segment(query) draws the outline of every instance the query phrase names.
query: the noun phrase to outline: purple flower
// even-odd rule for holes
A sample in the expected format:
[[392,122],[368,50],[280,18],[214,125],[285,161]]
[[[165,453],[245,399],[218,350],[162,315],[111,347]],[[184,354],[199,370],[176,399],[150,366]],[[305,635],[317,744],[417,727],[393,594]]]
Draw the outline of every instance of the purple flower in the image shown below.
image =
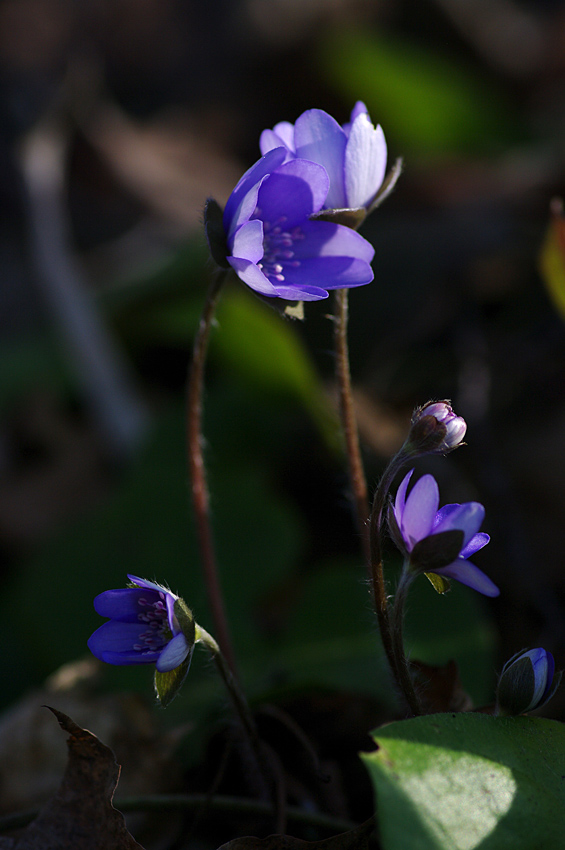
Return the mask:
[[223,215],[223,223],[227,244],[227,260],[244,283],[261,295],[292,300],[318,300],[328,297],[327,290],[357,286],[369,283],[374,276],[370,265],[375,251],[366,240],[345,226],[324,221],[314,221],[309,218],[323,208],[328,193],[329,179],[324,166],[299,158],[287,162],[287,149],[280,146],[270,151],[245,173],[228,199]]
[[478,532],[484,517],[484,508],[480,503],[449,504],[439,510],[439,488],[433,476],[425,475],[417,481],[407,497],[408,486],[414,469],[404,477],[398,489],[393,509],[389,514],[389,523],[393,538],[407,559],[412,570],[454,579],[488,596],[497,596],[499,591],[492,581],[468,559],[487,544],[490,538],[486,533]]
[[463,418],[455,414],[448,400],[431,402],[415,410],[413,416],[409,440],[414,455],[436,452],[445,454],[460,446],[467,430],[467,424]]
[[308,110],[299,117],[294,125],[288,122],[281,122],[271,130],[264,130],[260,138],[260,148],[263,155],[282,145],[286,151],[286,160],[297,158],[310,160],[323,166],[327,172],[330,183],[325,205],[326,209],[370,209],[383,182],[386,170],[387,150],[384,135],[380,126],[374,127],[371,121],[365,104],[359,101],[352,110],[350,123],[341,126],[327,113],[318,109]]
[[118,665],[154,663],[160,673],[171,671],[190,659],[194,644],[194,623],[183,631],[179,623],[179,598],[170,591],[159,585],[134,576],[127,575],[134,587],[106,591],[97,596],[93,602],[97,613],[110,619],[93,633],[88,642],[89,649],[98,658],[107,663]]
[[532,650],[522,651],[513,656],[504,666],[498,682],[496,712],[505,715],[515,715],[534,710],[542,706],[552,697],[560,683],[562,674],[555,675],[555,664],[552,654],[542,648],[537,648]]

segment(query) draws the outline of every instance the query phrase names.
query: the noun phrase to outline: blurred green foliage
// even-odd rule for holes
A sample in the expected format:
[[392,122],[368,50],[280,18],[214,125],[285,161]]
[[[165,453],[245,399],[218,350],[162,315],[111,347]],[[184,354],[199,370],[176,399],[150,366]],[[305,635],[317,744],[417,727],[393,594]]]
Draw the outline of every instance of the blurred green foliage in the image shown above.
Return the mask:
[[364,100],[373,119],[384,127],[387,139],[398,152],[413,159],[450,154],[493,151],[520,135],[518,122],[505,95],[494,86],[492,79],[482,77],[479,71],[465,65],[459,57],[447,55],[389,33],[386,37],[354,30],[336,32],[330,31],[318,44],[318,61],[321,72],[344,98],[352,104],[358,100]]

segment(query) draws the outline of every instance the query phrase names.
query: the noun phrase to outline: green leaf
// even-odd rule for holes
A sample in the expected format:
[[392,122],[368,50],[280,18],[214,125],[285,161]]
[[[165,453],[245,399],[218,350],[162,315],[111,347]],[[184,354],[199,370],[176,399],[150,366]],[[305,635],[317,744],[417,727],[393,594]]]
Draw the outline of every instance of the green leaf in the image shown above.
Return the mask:
[[379,750],[362,756],[368,768],[376,791],[379,832],[384,850],[534,850],[562,847],[565,827],[565,726],[554,721],[528,717],[497,718],[480,714],[436,714],[393,723],[372,734]]
[[492,148],[494,143],[507,142],[516,132],[517,122],[510,118],[508,105],[492,84],[483,80],[470,68],[445,55],[414,42],[400,40],[389,33],[382,40],[369,33],[353,30],[328,33],[320,40],[319,59],[324,73],[351,104],[360,99],[365,102],[374,121],[381,124],[389,141],[393,141],[401,153],[416,156],[444,154],[455,151],[472,151]]
[[154,679],[155,689],[160,703],[163,708],[168,706],[178,693],[189,671],[193,650],[193,646],[190,652],[186,659],[177,667],[170,671],[162,672],[156,670]]
[[335,450],[338,444],[339,431],[336,414],[307,351],[291,322],[284,319],[240,287],[235,287],[225,293],[218,308],[219,331],[213,335],[211,350],[219,355],[227,367],[235,371],[262,392],[290,394],[298,398],[313,420],[329,446]]

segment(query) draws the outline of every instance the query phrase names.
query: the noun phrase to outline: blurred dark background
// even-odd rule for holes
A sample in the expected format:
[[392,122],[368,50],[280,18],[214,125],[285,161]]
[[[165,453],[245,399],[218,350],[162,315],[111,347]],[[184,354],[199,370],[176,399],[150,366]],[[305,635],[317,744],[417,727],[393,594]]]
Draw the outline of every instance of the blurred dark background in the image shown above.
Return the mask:
[[[371,485],[403,438],[413,406],[446,397],[469,423],[468,446],[448,457],[422,460],[417,469],[436,474],[444,501],[483,501],[491,543],[476,559],[502,590],[500,600],[486,602],[460,587],[441,600],[426,585],[410,608],[413,653],[435,664],[455,657],[477,703],[491,701],[494,670],[521,647],[544,645],[565,666],[565,449],[565,238],[555,199],[565,192],[565,4],[559,0],[206,0],[3,0],[0,4],[0,413],[1,703],[7,708],[64,663],[86,656],[86,639],[99,624],[91,599],[106,588],[123,586],[127,572],[170,583],[209,628],[189,505],[183,431],[183,392],[193,335],[212,269],[202,234],[202,207],[209,195],[223,204],[242,172],[257,159],[260,131],[316,105],[344,123],[360,98],[386,134],[391,162],[402,155],[406,168],[392,197],[364,224],[363,234],[375,244],[375,281],[350,294],[351,359],[362,439]],[[317,686],[385,698],[375,635],[333,412],[332,301],[307,306],[305,322],[288,322],[233,282],[223,299],[211,348],[206,396],[206,434],[218,552],[235,644],[252,695]],[[195,660],[195,671],[164,723],[210,715],[217,693],[209,671]],[[150,693],[148,669],[103,669],[101,688]],[[545,711],[562,717],[563,697]]]

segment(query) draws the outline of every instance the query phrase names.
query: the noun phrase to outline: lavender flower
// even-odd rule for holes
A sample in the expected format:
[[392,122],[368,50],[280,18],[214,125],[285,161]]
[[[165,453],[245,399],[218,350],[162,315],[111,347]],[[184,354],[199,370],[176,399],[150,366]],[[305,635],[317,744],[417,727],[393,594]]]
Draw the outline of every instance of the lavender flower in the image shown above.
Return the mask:
[[94,606],[97,613],[110,619],[93,633],[88,642],[89,649],[99,660],[116,665],[125,665],[145,663],[154,663],[159,673],[165,673],[185,664],[187,673],[194,644],[194,622],[186,605],[170,591],[159,585],[128,574],[133,587],[106,591],[95,597]]
[[489,543],[489,535],[478,531],[484,517],[484,508],[480,503],[449,504],[439,510],[439,488],[433,476],[426,475],[419,479],[407,496],[408,487],[414,469],[404,477],[398,489],[393,510],[389,511],[389,525],[393,539],[407,560],[411,571],[418,573],[426,572],[436,587],[433,577],[437,576],[455,579],[485,595],[493,597],[498,595],[499,591],[492,581],[467,559]]
[[542,706],[552,697],[560,683],[562,674],[555,675],[555,664],[552,654],[542,648],[537,648],[532,650],[522,651],[513,656],[504,666],[498,682],[497,690],[496,713],[506,715],[516,715],[533,710]]
[[[275,298],[310,301],[326,298],[329,290],[368,284],[374,277],[370,266],[375,251],[367,241],[347,227],[325,221],[312,221],[309,217],[320,211],[326,202],[330,180],[323,166],[298,157],[287,162],[287,149],[280,146],[270,151],[245,173],[228,199],[223,215],[223,227],[226,239],[226,259],[244,283],[261,295]],[[210,229],[206,226],[210,241]]]
[[329,177],[329,190],[325,203],[325,209],[362,209],[369,211],[379,191],[385,175],[387,155],[386,143],[381,127],[372,125],[365,103],[358,101],[352,111],[350,123],[341,126],[327,113],[318,109],[308,110],[299,117],[294,125],[288,122],[281,122],[271,130],[264,130],[260,138],[260,148],[263,155],[282,145],[286,152],[286,160],[300,158],[318,163],[324,167]]
[[449,401],[445,400],[437,402],[430,402],[414,411],[408,442],[413,456],[429,453],[440,453],[445,454],[460,446],[467,430],[467,424],[463,418],[455,414]]

